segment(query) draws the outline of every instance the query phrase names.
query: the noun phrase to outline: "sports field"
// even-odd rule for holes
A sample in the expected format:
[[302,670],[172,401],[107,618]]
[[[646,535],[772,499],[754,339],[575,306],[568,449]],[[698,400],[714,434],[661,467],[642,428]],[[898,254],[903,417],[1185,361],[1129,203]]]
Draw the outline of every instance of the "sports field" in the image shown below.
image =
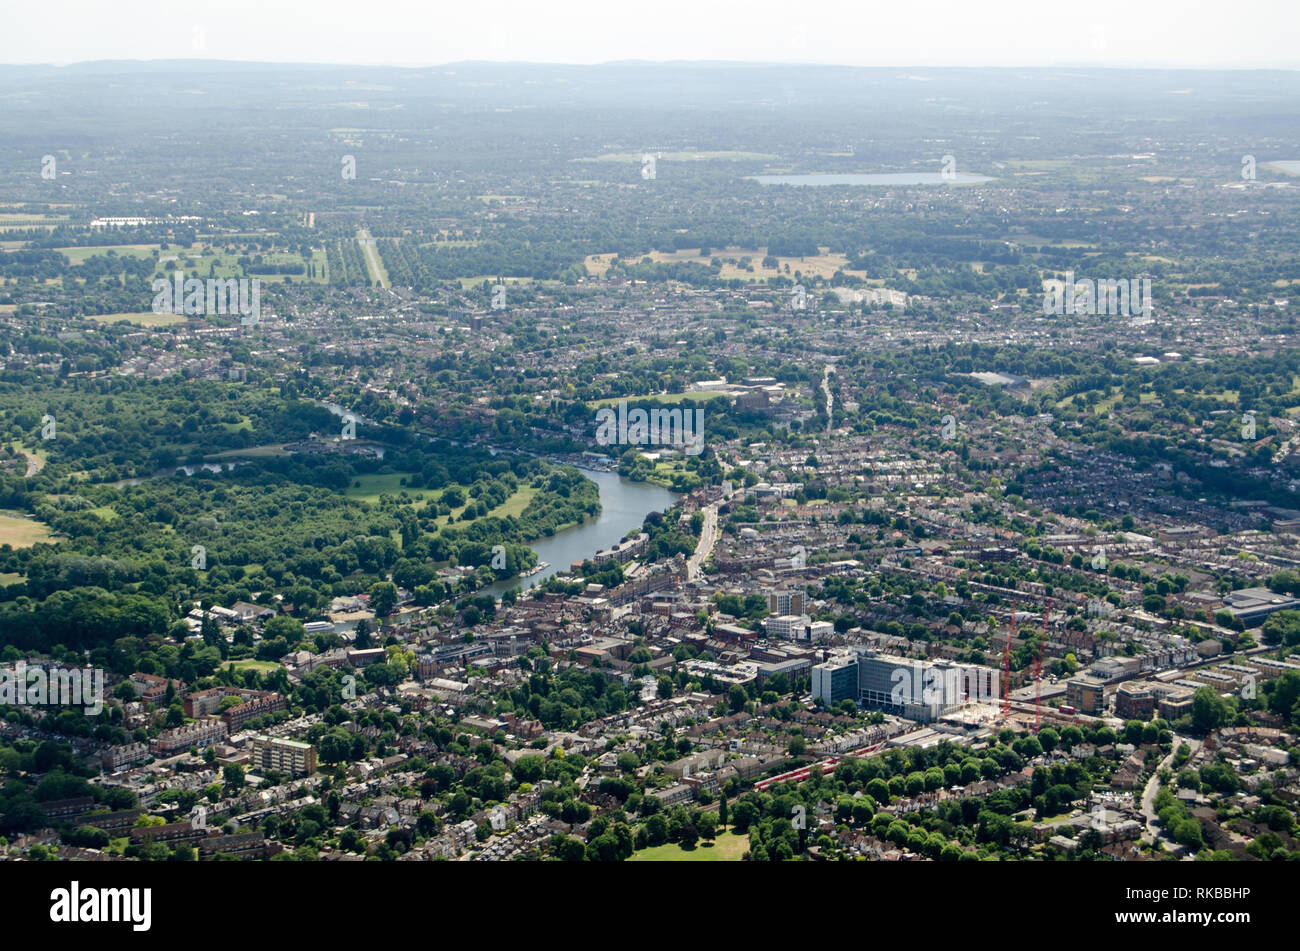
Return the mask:
[[693,849],[685,850],[679,845],[671,843],[647,848],[633,854],[628,861],[740,861],[743,855],[748,849],[748,835],[737,835],[731,832],[723,832],[714,843],[699,842]]

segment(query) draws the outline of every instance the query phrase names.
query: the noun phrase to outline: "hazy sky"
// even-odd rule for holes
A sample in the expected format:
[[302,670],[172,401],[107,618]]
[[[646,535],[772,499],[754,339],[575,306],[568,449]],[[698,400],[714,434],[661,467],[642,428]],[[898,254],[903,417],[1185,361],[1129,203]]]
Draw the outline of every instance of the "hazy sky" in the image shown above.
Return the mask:
[[66,63],[90,60],[207,58],[229,60],[426,66],[465,60],[595,63],[613,60],[735,60],[896,66],[1093,64],[1111,66],[1179,66],[1300,68],[1300,3],[1295,0],[989,0],[887,0],[481,0],[447,3],[436,0],[219,0],[178,4],[171,0],[42,0],[7,3],[0,29],[0,63]]

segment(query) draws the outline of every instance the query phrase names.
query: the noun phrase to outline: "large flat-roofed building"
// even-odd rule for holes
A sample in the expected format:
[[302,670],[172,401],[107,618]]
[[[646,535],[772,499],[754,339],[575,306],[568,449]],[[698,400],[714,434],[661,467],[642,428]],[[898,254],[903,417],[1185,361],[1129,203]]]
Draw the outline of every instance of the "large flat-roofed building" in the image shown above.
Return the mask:
[[1102,681],[1086,677],[1078,677],[1067,681],[1066,686],[1068,703],[1081,713],[1088,715],[1101,715],[1103,711],[1104,697],[1104,685]]
[[1158,531],[1158,538],[1160,542],[1165,543],[1173,542],[1178,543],[1185,543],[1203,537],[1213,536],[1213,531],[1197,526],[1178,526],[1174,527],[1163,528]]
[[1246,663],[1257,669],[1261,680],[1269,680],[1279,676],[1289,671],[1300,673],[1300,664],[1292,661],[1277,660],[1273,658],[1261,657],[1251,657]]
[[781,616],[793,615],[798,616],[804,614],[804,592],[795,590],[788,590],[784,591],[773,591],[768,593],[769,614]]
[[1235,590],[1224,598],[1225,610],[1248,628],[1259,626],[1271,614],[1284,610],[1300,610],[1300,599],[1276,593],[1264,587]]
[[784,674],[789,682],[793,681],[806,675],[811,668],[811,661],[806,658],[793,658],[777,661],[756,663],[758,684],[761,688],[770,678],[779,674]]
[[809,642],[829,640],[834,634],[834,624],[828,621],[815,621],[807,615],[770,616],[763,622],[767,633],[771,636]]
[[841,654],[830,658],[822,664],[816,665],[812,668],[812,694],[815,700],[820,699],[828,707],[838,704],[847,699],[857,700],[858,671],[856,657],[851,654]]
[[717,683],[725,685],[741,685],[757,679],[758,669],[754,663],[742,662],[731,665],[725,665],[715,662],[696,659],[690,659],[682,663],[682,668],[689,674],[705,677],[712,677]]
[[383,647],[378,648],[356,649],[347,651],[347,661],[354,667],[363,667],[373,663],[381,663],[386,661],[388,655]]
[[1156,700],[1158,716],[1172,723],[1180,717],[1191,713],[1194,690],[1173,684],[1153,683],[1148,686]]
[[1121,684],[1115,694],[1115,715],[1122,719],[1150,720],[1154,716],[1156,703],[1155,695],[1144,685],[1136,683]]
[[[646,549],[650,536],[642,531],[634,536],[613,546],[609,549],[599,551],[590,559],[597,565],[610,561],[621,564],[628,562],[642,553]],[[577,567],[581,568],[581,562]]]
[[757,640],[758,633],[738,625],[719,623],[714,626],[714,636],[720,640],[736,643],[742,643]]
[[273,770],[295,776],[310,775],[316,771],[317,765],[316,749],[310,744],[298,741],[260,736],[254,736],[251,740],[251,753],[250,766],[261,771]]
[[965,694],[961,668],[949,664],[901,657],[858,648],[859,686],[859,701],[862,706],[893,713],[921,722],[931,722],[948,710],[964,703]]
[[811,622],[811,618],[807,616],[790,615],[768,617],[764,623],[766,631],[769,635],[774,637],[789,638],[793,636],[798,628]]
[[824,663],[813,668],[813,695],[828,704],[840,702],[851,688],[851,677],[856,676],[856,700],[864,708],[884,711],[922,722],[930,722],[971,700],[994,700],[998,695],[998,672],[992,668],[915,659],[881,653],[871,648],[855,647],[852,652],[834,656]]

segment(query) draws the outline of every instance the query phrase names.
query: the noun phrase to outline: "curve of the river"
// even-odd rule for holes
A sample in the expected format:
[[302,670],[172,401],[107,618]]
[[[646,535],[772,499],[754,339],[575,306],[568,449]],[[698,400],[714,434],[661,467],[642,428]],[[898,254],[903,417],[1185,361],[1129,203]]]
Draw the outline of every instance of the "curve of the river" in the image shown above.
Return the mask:
[[653,511],[666,511],[676,499],[676,494],[661,486],[630,481],[613,472],[584,471],[584,475],[598,484],[602,509],[598,517],[529,544],[541,562],[547,562],[550,566],[535,575],[498,582],[486,589],[498,598],[508,590],[526,589],[559,572],[567,571],[571,565],[615,544],[624,536],[640,528],[646,516]]
[[[507,579],[480,590],[499,598],[508,590],[527,589],[555,574],[566,571],[572,563],[583,560],[615,544],[627,534],[640,528],[649,512],[667,510],[676,500],[677,494],[659,485],[627,480],[615,472],[584,469],[582,474],[598,484],[602,512],[595,518],[530,543],[531,547],[548,567],[530,576]],[[547,458],[524,450],[474,444],[493,452],[508,452]],[[332,412],[339,416],[346,411],[336,403],[321,402]],[[358,416],[358,423],[368,422]]]

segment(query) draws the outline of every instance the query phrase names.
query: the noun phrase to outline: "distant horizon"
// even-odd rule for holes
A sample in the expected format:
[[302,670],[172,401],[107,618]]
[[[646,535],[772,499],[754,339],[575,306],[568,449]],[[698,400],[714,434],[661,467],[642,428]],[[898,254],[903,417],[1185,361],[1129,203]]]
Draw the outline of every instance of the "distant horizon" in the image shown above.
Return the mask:
[[667,66],[769,67],[865,70],[898,70],[903,69],[968,71],[1085,69],[1118,72],[1300,72],[1300,62],[1291,66],[1254,65],[1187,65],[1141,64],[1121,65],[1083,61],[1031,64],[864,64],[761,60],[676,59],[618,59],[587,63],[538,60],[467,59],[418,65],[369,62],[345,62],[298,60],[256,60],[209,58],[103,58],[63,62],[0,62],[0,69],[44,68],[53,69],[72,69],[91,66],[139,65],[212,66],[274,66],[288,68],[346,68],[412,70],[443,69],[466,66],[518,66],[597,69],[614,66]]
[[600,65],[621,62],[722,62],[862,68],[1117,68],[1219,70],[1300,70],[1300,53],[1293,41],[1300,18],[1288,0],[1239,0],[1229,11],[1206,0],[1185,0],[1176,5],[1138,0],[1097,0],[1084,10],[1029,0],[1007,0],[976,6],[961,0],[935,0],[916,8],[833,0],[794,6],[779,0],[752,0],[741,9],[697,0],[658,0],[654,5],[613,7],[601,0],[567,0],[543,8],[522,0],[481,0],[479,4],[415,7],[400,0],[372,0],[363,7],[341,0],[318,0],[310,5],[286,0],[233,0],[179,10],[164,0],[122,0],[109,6],[88,0],[51,0],[6,11],[6,44],[0,44],[5,64],[63,66],[108,61],[141,62],[172,59],[427,69],[465,62]]

